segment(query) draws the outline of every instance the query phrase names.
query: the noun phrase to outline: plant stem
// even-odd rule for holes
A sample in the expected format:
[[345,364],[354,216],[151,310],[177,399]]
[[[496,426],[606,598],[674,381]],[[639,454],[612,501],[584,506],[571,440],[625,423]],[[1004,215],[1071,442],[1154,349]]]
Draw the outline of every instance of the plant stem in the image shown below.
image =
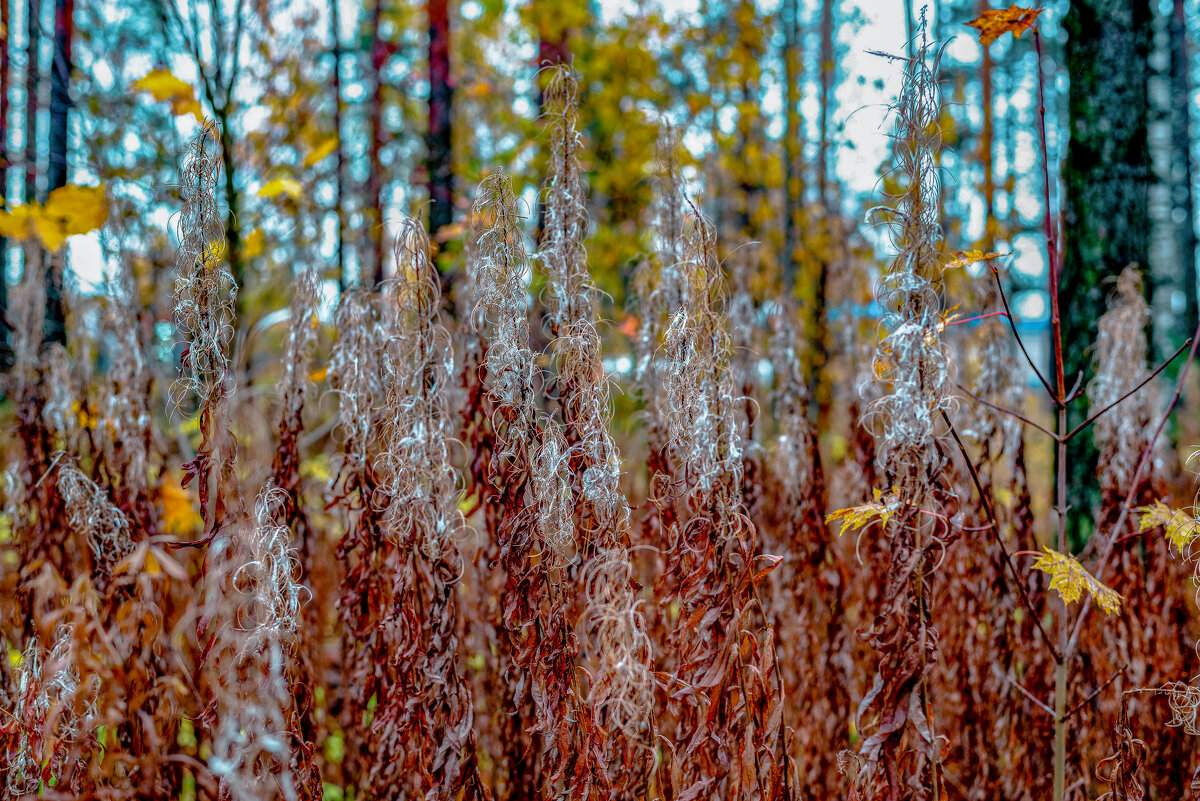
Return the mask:
[[[1061,331],[1061,315],[1059,303],[1059,267],[1050,199],[1051,190],[1045,116],[1043,56],[1039,29],[1035,26],[1033,30],[1037,59],[1039,114],[1039,130],[1043,172],[1043,200],[1048,272],[1048,288],[1051,310],[1051,342],[1054,362],[1055,400],[1057,407],[1056,478],[1057,546],[1061,553],[1068,553],[1067,537],[1066,446],[1067,424],[1065,378]],[[1064,604],[1060,602],[1059,621],[1059,645],[1055,671],[1055,722],[1053,756],[1053,801],[1063,801],[1065,792],[1066,734],[1066,699],[1068,675],[1067,648],[1071,631]]]

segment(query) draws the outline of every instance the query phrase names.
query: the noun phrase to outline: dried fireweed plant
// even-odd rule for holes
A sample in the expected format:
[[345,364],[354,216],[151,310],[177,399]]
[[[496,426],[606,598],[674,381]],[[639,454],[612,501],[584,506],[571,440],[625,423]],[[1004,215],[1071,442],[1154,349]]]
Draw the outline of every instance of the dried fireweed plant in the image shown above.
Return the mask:
[[534,356],[529,346],[528,298],[524,281],[528,263],[511,179],[498,169],[480,184],[474,211],[481,227],[475,243],[477,312],[489,342],[485,361],[496,443],[489,475],[504,511],[497,529],[498,562],[504,569],[503,621],[509,635],[514,665],[524,673],[516,682],[517,698],[529,691],[536,711],[532,730],[544,736],[543,780],[549,788],[561,785],[571,799],[602,797],[609,792],[600,733],[574,668],[580,647],[565,583],[566,568],[575,557],[576,538],[566,445],[558,424],[536,406]]
[[300,732],[294,685],[297,644],[304,590],[296,581],[298,564],[288,528],[275,524],[277,506],[284,501],[283,491],[269,486],[258,495],[253,519],[214,537],[211,547],[228,553],[207,576],[222,598],[212,623],[213,635],[205,665],[213,698],[210,713],[215,720],[209,770],[220,780],[223,794],[234,800],[278,799],[311,801],[322,797],[320,774],[312,760],[311,745],[306,745]]
[[[306,397],[311,383],[310,372],[319,329],[318,313],[321,300],[321,278],[313,268],[304,268],[295,279],[289,311],[287,338],[283,360],[284,374],[280,382],[282,406],[278,428],[279,441],[272,465],[271,483],[286,493],[284,520],[289,526],[300,529],[297,533],[305,549],[308,527],[298,496],[300,489],[300,438],[304,430],[304,411]],[[305,553],[304,558],[311,558],[311,554]]]
[[722,314],[725,277],[716,257],[715,230],[689,201],[679,243],[681,291],[664,336],[662,411],[671,475],[657,480],[668,492],[655,503],[678,506],[677,521],[663,531],[665,567],[656,584],[662,614],[676,608],[678,617],[668,623],[663,655],[668,709],[674,724],[670,765],[662,781],[684,796],[718,787],[727,799],[784,794],[789,785],[785,755],[781,753],[783,694],[775,662],[774,629],[767,612],[756,596],[755,585],[780,560],[758,552],[755,527],[745,513],[742,494],[743,441],[727,317]]
[[135,535],[125,514],[111,502],[106,492],[80,470],[76,462],[60,451],[55,456],[57,463],[57,486],[67,512],[67,522],[79,538],[87,542],[91,550],[95,572],[107,581],[111,579],[114,567],[135,549]]
[[334,319],[338,334],[328,362],[329,381],[338,400],[337,433],[343,440],[333,488],[334,499],[346,516],[345,532],[337,543],[336,553],[342,568],[337,595],[337,610],[342,639],[341,670],[353,679],[341,687],[342,722],[352,746],[343,763],[343,772],[357,784],[374,763],[374,743],[369,733],[371,706],[383,695],[387,658],[381,627],[392,606],[391,583],[387,578],[397,549],[382,533],[387,500],[374,465],[380,447],[377,417],[386,402],[386,376],[384,364],[388,338],[383,297],[362,287],[344,293]]
[[223,497],[217,483],[230,490],[236,485],[234,440],[229,428],[229,399],[233,391],[233,378],[228,351],[234,331],[234,306],[238,289],[231,274],[222,266],[221,250],[224,234],[215,194],[221,167],[220,132],[212,121],[205,123],[190,144],[181,164],[180,187],[183,203],[177,222],[179,237],[173,300],[177,332],[187,341],[180,362],[180,377],[170,391],[174,404],[183,412],[194,395],[199,409],[201,440],[195,459],[184,467],[189,478],[196,478],[202,509],[211,535],[226,518],[225,504],[233,499]]
[[625,759],[643,762],[649,751],[619,754],[619,747],[630,749],[643,744],[652,724],[653,690],[649,640],[639,602],[633,589],[634,570],[630,557],[630,509],[620,485],[620,454],[609,430],[611,399],[602,360],[601,340],[595,326],[595,291],[588,278],[584,241],[587,225],[584,190],[578,166],[578,79],[568,66],[554,69],[546,93],[551,159],[545,190],[546,224],[538,255],[547,277],[545,295],[558,370],[555,382],[571,449],[567,454],[580,498],[575,526],[585,543],[583,572],[584,624],[590,638],[593,669],[588,699],[599,725],[611,731],[608,761],[625,782],[630,778]]
[[477,761],[472,692],[458,668],[458,586],[464,567],[455,541],[463,526],[458,475],[450,458],[454,422],[450,408],[450,379],[454,368],[450,334],[439,319],[440,279],[430,260],[430,244],[418,221],[406,219],[396,239],[397,273],[387,299],[396,306],[388,346],[385,442],[377,465],[382,490],[390,498],[382,532],[396,549],[393,570],[392,608],[381,624],[391,675],[371,730],[381,743],[370,775],[372,786],[410,786],[413,792],[431,800],[490,799],[491,795],[480,774]]
[[896,118],[893,152],[901,188],[883,209],[897,254],[880,279],[875,296],[884,310],[874,372],[885,391],[867,410],[866,421],[875,426],[878,458],[892,515],[883,530],[890,558],[885,589],[872,625],[860,634],[879,652],[878,669],[871,688],[861,701],[857,718],[866,735],[857,752],[863,763],[854,780],[853,795],[864,799],[941,798],[941,738],[937,735],[928,681],[937,660],[938,634],[931,624],[932,574],[955,530],[938,510],[945,507],[947,488],[940,476],[946,461],[938,441],[939,417],[950,408],[951,363],[941,339],[939,282],[942,265],[936,154],[940,141],[937,71],[940,51],[932,51],[922,26],[914,56],[904,60],[904,85],[894,111]]

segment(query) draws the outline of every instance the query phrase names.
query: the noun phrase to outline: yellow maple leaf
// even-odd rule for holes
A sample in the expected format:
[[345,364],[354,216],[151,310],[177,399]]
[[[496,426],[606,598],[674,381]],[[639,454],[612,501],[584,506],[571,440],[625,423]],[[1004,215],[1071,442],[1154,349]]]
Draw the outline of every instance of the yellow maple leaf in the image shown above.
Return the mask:
[[307,154],[303,161],[304,167],[311,167],[318,163],[330,155],[337,149],[339,142],[339,138],[335,135],[323,141],[314,147],[312,151]]
[[1119,612],[1122,596],[1096,579],[1074,558],[1044,546],[1045,554],[1038,557],[1033,566],[1034,569],[1044,572],[1051,576],[1050,589],[1057,591],[1065,604],[1080,601],[1085,590],[1106,614]]
[[948,262],[943,266],[943,270],[965,267],[981,261],[985,261],[1009,255],[1009,253],[993,252],[985,253],[978,249],[969,251],[957,251],[953,256],[952,260]]
[[1014,4],[1010,8],[984,11],[979,17],[965,24],[978,30],[981,44],[987,46],[1008,32],[1012,32],[1015,38],[1019,38],[1022,33],[1033,26],[1042,9],[1023,8]]
[[875,488],[874,492],[875,502],[836,510],[826,515],[826,524],[841,520],[842,526],[839,535],[849,529],[861,529],[878,522],[885,526],[896,511],[896,501],[893,495],[883,496],[879,490]]
[[202,109],[195,97],[193,87],[165,69],[155,69],[133,84],[134,89],[148,91],[157,102],[169,101],[176,116],[191,113],[199,121],[203,120]]
[[1146,531],[1161,526],[1167,539],[1182,552],[1200,533],[1200,522],[1182,511],[1170,509],[1161,499],[1150,506],[1140,507],[1136,511],[1140,513],[1139,524],[1139,531]]
[[299,197],[302,192],[302,185],[297,181],[290,178],[277,178],[263,185],[257,193],[259,197],[268,198],[273,198],[283,194],[294,199]]

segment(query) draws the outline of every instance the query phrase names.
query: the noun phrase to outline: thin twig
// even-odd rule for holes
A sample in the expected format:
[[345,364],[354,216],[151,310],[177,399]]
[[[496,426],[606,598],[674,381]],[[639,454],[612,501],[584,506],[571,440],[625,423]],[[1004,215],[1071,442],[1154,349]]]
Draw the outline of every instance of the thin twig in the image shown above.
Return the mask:
[[1063,404],[1068,404],[1077,398],[1083,392],[1084,388],[1083,380],[1084,376],[1083,371],[1078,371],[1075,382],[1070,391],[1066,393],[1066,399]]
[[1061,405],[1062,402],[1058,395],[1051,387],[1029,354],[1017,330],[1011,310],[1001,282],[998,270],[993,266],[989,265],[997,286],[1001,301],[1004,307],[1011,330],[1027,362],[1038,378],[1048,393],[1054,400],[1057,405]]
[[1011,685],[1017,689],[1029,700],[1046,713],[1053,716],[1054,714],[1053,710],[1046,704],[1033,695],[1021,685],[1009,676],[1006,675],[1005,678]]
[[1027,592],[1021,577],[1018,573],[1000,537],[1000,530],[990,500],[983,490],[978,472],[967,451],[964,444],[945,411],[943,410],[942,415],[965,462],[988,517],[994,542],[1001,551],[1004,561],[1010,572],[1024,602],[1043,639],[1053,655],[1056,662],[1061,661],[1058,651],[1042,624],[1040,617]]
[[957,388],[969,396],[974,400],[986,406],[1002,413],[1007,414],[1032,427],[1038,430],[1057,441],[1058,437],[1054,432],[1012,409],[995,404],[975,394],[961,384],[956,384]]
[[1069,440],[1104,414],[1134,394],[1157,376],[1188,347],[1192,344],[1192,339],[1189,338],[1169,357],[1142,381],[1119,398],[1098,411],[1067,433],[1065,440]]
[[1127,668],[1123,667],[1114,674],[1110,678],[1078,704],[1070,709],[1064,717],[1068,719],[1085,707],[1105,689],[1109,686],[1119,677],[1125,674]]

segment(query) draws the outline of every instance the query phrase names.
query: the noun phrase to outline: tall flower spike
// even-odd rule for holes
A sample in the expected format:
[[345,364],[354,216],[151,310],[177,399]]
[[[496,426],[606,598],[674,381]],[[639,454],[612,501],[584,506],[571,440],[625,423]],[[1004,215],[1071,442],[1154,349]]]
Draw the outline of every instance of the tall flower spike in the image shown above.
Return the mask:
[[351,289],[343,295],[335,316],[337,335],[329,360],[328,371],[330,382],[339,399],[338,431],[344,440],[346,457],[355,470],[369,461],[370,450],[375,438],[374,416],[376,408],[382,405],[385,394],[384,376],[381,367],[381,359],[386,337],[374,294],[364,289]]
[[[1089,413],[1094,414],[1112,404],[1147,376],[1148,345],[1146,331],[1150,310],[1144,297],[1142,279],[1137,269],[1131,266],[1121,272],[1109,310],[1100,318],[1095,349],[1096,372],[1087,389],[1090,406]],[[1127,493],[1141,454],[1150,438],[1158,414],[1159,396],[1156,385],[1152,384],[1118,404],[1095,421],[1094,436],[1104,468],[1100,478],[1106,506],[1112,515]]]
[[181,362],[181,375],[174,389],[175,403],[183,405],[189,392],[197,394],[201,407],[209,407],[226,394],[229,366],[227,350],[233,334],[233,311],[237,288],[232,276],[222,267],[223,231],[216,199],[216,188],[221,166],[219,147],[220,136],[216,124],[209,121],[191,142],[182,162],[180,187],[183,203],[177,224],[179,233],[173,301],[177,329],[187,343]]
[[148,445],[150,441],[152,422],[149,407],[151,392],[151,378],[138,334],[139,329],[134,311],[131,279],[128,268],[122,268],[123,285],[114,286],[106,317],[110,343],[114,343],[111,354],[111,366],[107,372],[108,388],[100,408],[109,436],[102,438],[101,447],[105,450],[104,458],[109,468],[119,472],[123,486],[133,493],[144,493],[148,480]]
[[550,159],[548,179],[543,191],[546,199],[545,224],[538,255],[547,276],[546,302],[552,331],[557,334],[571,322],[591,315],[592,307],[584,247],[587,225],[584,193],[578,162],[580,136],[577,129],[579,90],[576,76],[568,65],[553,67],[545,97],[550,133]]
[[279,384],[283,404],[278,426],[279,440],[272,463],[271,483],[286,492],[281,521],[294,527],[301,546],[302,558],[307,570],[313,556],[308,547],[308,523],[300,499],[300,437],[304,429],[303,415],[306,397],[311,382],[310,372],[319,326],[318,311],[321,299],[321,278],[313,268],[304,268],[295,279],[290,306],[287,340],[283,363],[284,374]]
[[724,292],[724,276],[715,255],[715,232],[710,222],[693,210],[684,222],[681,270],[684,280],[683,305],[674,312],[665,335],[665,348],[668,364],[664,384],[664,402],[669,446],[700,507],[707,507],[712,493],[721,490],[720,506],[729,513],[741,504],[742,447],[732,367],[732,344],[726,320],[718,311]]

